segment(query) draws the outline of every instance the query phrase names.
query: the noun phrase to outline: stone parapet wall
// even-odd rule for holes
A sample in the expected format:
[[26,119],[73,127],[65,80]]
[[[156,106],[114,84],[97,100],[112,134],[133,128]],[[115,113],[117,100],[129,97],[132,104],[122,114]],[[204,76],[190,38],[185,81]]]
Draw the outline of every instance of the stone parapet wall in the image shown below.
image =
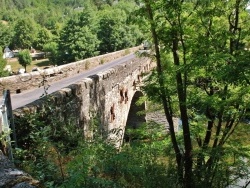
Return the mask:
[[[111,53],[90,58],[71,63],[39,71],[12,76],[8,77],[0,78],[0,90],[2,91],[8,89],[12,94],[14,93],[18,93],[35,88],[37,88],[43,86],[45,80],[49,83],[51,83],[76,74],[105,63],[129,54],[134,52],[138,50],[140,47],[135,47],[133,48],[127,49]],[[2,92],[0,92],[0,95],[2,95]]]
[[[53,93],[48,96],[50,101],[49,104],[56,112],[58,109],[57,115],[66,120],[68,118],[74,119],[77,127],[83,128],[85,133],[89,136],[89,121],[96,115],[100,118],[101,126],[105,129],[110,129],[117,125],[118,126],[123,125],[125,121],[124,122],[120,122],[122,118],[126,120],[126,115],[129,110],[130,103],[128,102],[121,101],[121,98],[127,88],[128,100],[131,102],[133,94],[136,90],[137,84],[143,73],[148,72],[155,66],[147,59],[136,58],[132,61],[129,61],[121,65],[118,65],[106,71],[100,72],[87,78],[84,78],[80,81],[70,85]],[[46,101],[46,96],[27,105],[14,110],[13,113],[16,120],[18,119],[26,114],[34,113],[43,109],[45,105],[49,105]],[[110,124],[110,109],[115,105],[115,109],[116,117],[115,121]],[[19,129],[20,125],[16,122],[16,129]],[[125,110],[125,114],[122,110]],[[112,125],[108,128],[106,127]]]
[[[74,99],[78,98],[77,103],[81,102],[82,107],[86,106],[93,98],[96,101],[92,102],[92,107],[99,99],[99,95],[103,94],[103,98],[109,92],[110,92],[115,88],[117,88],[117,96],[112,96],[118,99],[119,95],[119,89],[122,89],[124,80],[126,80],[126,78],[131,79],[131,88],[134,80],[132,77],[133,72],[136,72],[136,80],[137,82],[142,73],[150,71],[154,67],[154,63],[152,63],[152,67],[149,66],[149,60],[143,60],[146,62],[145,65],[142,59],[136,58],[133,62],[129,61],[121,65],[116,65],[116,66],[105,71],[100,72],[87,78],[83,78],[82,80],[68,86],[50,94],[48,97],[54,101],[52,105],[60,106],[60,105],[64,106],[66,101],[71,101]],[[19,116],[28,113],[33,113],[42,108],[43,105],[45,105],[46,97],[44,97],[33,102],[27,105],[14,110],[13,112],[15,116]],[[101,89],[105,93],[99,93]]]

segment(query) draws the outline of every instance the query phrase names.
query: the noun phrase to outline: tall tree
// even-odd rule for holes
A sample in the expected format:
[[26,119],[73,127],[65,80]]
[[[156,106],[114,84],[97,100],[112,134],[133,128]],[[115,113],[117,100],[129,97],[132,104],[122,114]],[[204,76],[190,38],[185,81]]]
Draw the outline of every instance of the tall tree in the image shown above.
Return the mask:
[[49,42],[50,42],[51,38],[52,40],[52,35],[49,30],[48,30],[45,28],[40,28],[37,34],[37,36],[35,40],[34,41],[34,45],[35,49],[42,50],[44,45]]
[[54,65],[58,64],[57,63],[58,53],[58,43],[54,42],[52,42],[45,44],[43,47],[43,51],[46,52],[47,52],[47,56],[51,64],[52,63]]
[[15,48],[26,49],[30,49],[34,41],[36,34],[35,24],[34,24],[33,20],[29,19],[30,18],[25,18],[18,21],[17,22],[14,28],[15,34],[12,42],[12,46]]
[[[230,1],[232,0],[218,1],[214,0],[206,1],[191,1],[175,0],[165,1],[159,0],[155,1],[147,0],[143,0],[142,12],[147,18],[149,22],[154,46],[153,51],[155,60],[157,64],[157,75],[156,79],[150,81],[154,84],[146,86],[146,90],[151,98],[156,97],[156,93],[152,94],[152,88],[159,87],[157,99],[162,102],[167,119],[169,123],[169,128],[173,146],[175,152],[179,183],[184,187],[226,187],[232,178],[229,174],[232,173],[232,166],[224,164],[226,160],[230,160],[230,139],[233,133],[242,121],[246,114],[247,104],[246,100],[249,96],[249,66],[247,62],[250,52],[245,50],[244,43],[248,34],[249,25],[245,24],[249,16],[245,10],[247,1],[242,0]],[[174,130],[173,119],[174,116],[179,116],[182,122],[182,134],[180,139]],[[240,154],[240,146],[234,150],[238,151],[237,156],[245,156]],[[244,162],[240,157],[237,160]],[[233,177],[238,177],[235,173]]]
[[97,48],[99,44],[99,40],[98,40],[95,32],[95,21],[96,23],[95,16],[93,10],[89,10],[87,9],[80,13],[75,15],[74,18],[70,19],[60,34],[59,49],[61,53],[61,57],[62,61],[60,62],[70,62],[82,59],[93,56],[97,54]]
[[135,11],[137,7],[135,3],[131,2],[123,2],[123,1],[116,4],[111,7],[107,7],[99,12],[99,25],[98,38],[101,42],[99,48],[101,54],[114,51],[123,49],[137,45],[142,37],[141,33],[137,26],[130,19],[130,15]]
[[3,48],[7,46],[9,46],[10,43],[12,39],[14,33],[13,30],[7,23],[5,24],[1,22],[0,23],[0,46]]

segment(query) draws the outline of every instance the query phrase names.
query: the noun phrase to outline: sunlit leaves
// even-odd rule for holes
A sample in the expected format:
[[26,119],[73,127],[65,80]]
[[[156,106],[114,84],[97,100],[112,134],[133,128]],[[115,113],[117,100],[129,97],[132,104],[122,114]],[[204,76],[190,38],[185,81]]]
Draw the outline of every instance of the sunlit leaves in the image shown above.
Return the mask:
[[18,60],[19,64],[23,66],[25,69],[25,73],[26,71],[26,67],[31,64],[32,60],[32,58],[30,54],[30,51],[26,49],[21,51],[20,51],[18,55]]
[[49,42],[50,42],[50,41],[52,38],[52,34],[45,28],[40,28],[38,31],[37,36],[34,42],[34,48],[38,50],[42,50],[44,45]]
[[95,32],[93,32],[95,27],[95,22],[93,13],[89,13],[91,12],[87,10],[79,14],[75,15],[75,17],[68,21],[67,25],[65,27],[62,31],[60,35],[59,49],[61,52],[61,57],[62,61],[70,62],[89,57],[96,55],[97,48],[99,43]]
[[26,18],[18,20],[15,26],[14,31],[15,29],[15,34],[12,42],[12,46],[16,47],[14,48],[25,49],[29,49],[31,48],[35,38],[36,34],[35,24],[33,20]]
[[[101,54],[115,51],[123,49],[137,45],[141,43],[143,37],[137,25],[133,23],[133,19],[131,19],[133,14],[134,9],[136,10],[134,2],[125,2],[121,1],[121,3],[116,4],[112,7],[106,7],[103,11],[99,12],[99,22],[98,39],[100,40],[100,44],[99,49]],[[133,7],[133,9],[129,9],[129,7]]]
[[[160,92],[164,91],[168,104],[168,109],[173,110],[173,114],[180,114],[183,122],[183,138],[178,141],[178,147],[183,144],[185,152],[190,156],[190,143],[194,146],[193,150],[199,154],[190,160],[197,161],[197,166],[193,166],[200,172],[199,168],[213,168],[213,165],[219,165],[220,170],[226,169],[228,164],[220,156],[225,155],[223,146],[239,124],[244,119],[246,110],[248,112],[249,84],[249,46],[248,42],[249,38],[249,24],[245,21],[250,18],[249,14],[245,11],[246,1],[218,1],[214,0],[204,1],[183,1],[179,0],[157,1],[145,1],[143,2],[147,5],[145,13],[149,15],[149,22],[151,25],[151,31],[155,44],[155,49],[160,48],[160,54],[155,51],[158,62],[159,74],[152,74],[150,86],[146,86],[146,91],[149,96],[156,101],[164,103],[160,96],[162,96]],[[218,184],[222,186],[224,181],[231,178],[225,174],[225,179]],[[204,182],[209,182],[209,175],[205,175]],[[217,169],[203,173],[218,173]],[[188,141],[189,133],[190,128],[192,141]],[[192,181],[190,177],[186,177],[189,178],[188,182]],[[170,57],[165,54],[173,54]],[[214,182],[211,181],[210,188]],[[172,108],[179,105],[179,108]],[[205,161],[209,161],[207,165]],[[191,174],[191,170],[187,173]]]
[[1,77],[8,76],[8,72],[5,70],[4,70],[7,63],[6,59],[3,59],[3,54],[2,50],[3,52],[1,45],[0,47],[0,75]]
[[9,45],[11,41],[12,36],[13,38],[14,31],[13,33],[13,28],[7,24],[5,24],[0,21],[0,46],[3,48],[7,46],[9,46]]

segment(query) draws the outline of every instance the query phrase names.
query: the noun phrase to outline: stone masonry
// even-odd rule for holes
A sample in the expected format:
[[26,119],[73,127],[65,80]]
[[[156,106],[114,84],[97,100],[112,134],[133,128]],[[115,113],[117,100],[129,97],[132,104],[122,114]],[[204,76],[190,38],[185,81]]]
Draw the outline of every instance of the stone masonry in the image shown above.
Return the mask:
[[[123,56],[136,51],[140,48],[138,47],[128,49],[119,51],[111,53],[90,58],[71,63],[55,67],[49,68],[44,70],[33,72],[10,76],[8,77],[0,78],[0,91],[2,91],[6,89],[10,90],[11,93],[19,93],[25,90],[33,89],[34,88],[41,87],[43,82],[43,81],[47,80],[50,83],[60,80],[64,78],[69,77],[83,71],[94,67],[101,64],[105,63]],[[1,96],[3,92],[0,92]]]
[[[84,133],[86,137],[91,137],[93,129],[90,127],[90,123],[95,117],[99,117],[99,125],[101,129],[107,132],[111,132],[115,130],[119,130],[119,139],[122,140],[123,138],[128,115],[131,105],[132,100],[134,97],[135,93],[141,92],[139,86],[143,78],[143,75],[151,70],[155,65],[147,58],[136,58],[131,61],[125,63],[121,65],[118,65],[104,72],[102,72],[84,79],[83,80],[51,94],[47,97],[50,97],[50,105],[54,106],[55,110],[58,110],[57,116],[58,114],[63,120],[74,115],[76,126],[84,128]],[[28,113],[33,113],[42,109],[46,99],[45,97],[28,105],[15,110],[14,113],[15,119]],[[117,133],[109,134],[111,139],[117,139]],[[16,125],[16,129],[19,129],[21,125]]]

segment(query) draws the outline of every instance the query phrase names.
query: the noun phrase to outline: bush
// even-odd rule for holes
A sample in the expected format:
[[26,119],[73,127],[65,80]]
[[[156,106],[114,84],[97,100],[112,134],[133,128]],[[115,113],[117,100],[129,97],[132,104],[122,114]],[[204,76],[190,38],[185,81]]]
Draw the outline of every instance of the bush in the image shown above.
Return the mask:
[[[78,143],[83,139],[82,134],[83,136],[82,128],[76,126],[74,117],[69,114],[67,120],[62,118],[57,112],[55,107],[52,107],[52,104],[48,99],[49,107],[38,113],[31,114],[27,114],[18,118],[15,118],[16,129],[16,133],[18,140],[18,144],[19,148],[15,151],[15,161],[17,166],[25,171],[31,175],[36,179],[40,181],[47,187],[54,186],[63,182],[66,176],[64,168],[66,164],[70,159],[68,155],[71,151],[78,147]],[[68,104],[68,106],[72,106],[72,104]]]

